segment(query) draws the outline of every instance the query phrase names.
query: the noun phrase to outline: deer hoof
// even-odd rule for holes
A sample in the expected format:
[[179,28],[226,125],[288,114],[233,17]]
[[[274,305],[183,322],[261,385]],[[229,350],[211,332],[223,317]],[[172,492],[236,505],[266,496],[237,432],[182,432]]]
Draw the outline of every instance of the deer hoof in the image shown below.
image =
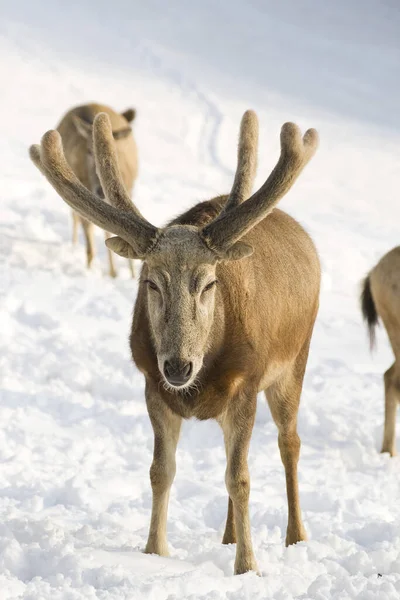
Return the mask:
[[287,530],[286,540],[285,545],[286,543],[286,547],[290,545],[292,545],[302,541],[307,541],[307,535],[303,526],[302,528],[297,528],[293,530]]

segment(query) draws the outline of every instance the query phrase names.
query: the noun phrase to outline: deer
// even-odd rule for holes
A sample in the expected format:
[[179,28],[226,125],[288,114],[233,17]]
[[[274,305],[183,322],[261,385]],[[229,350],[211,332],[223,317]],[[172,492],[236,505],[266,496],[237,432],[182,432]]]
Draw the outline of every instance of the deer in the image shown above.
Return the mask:
[[[135,119],[136,111],[130,108],[120,113],[105,105],[93,103],[73,108],[64,115],[57,127],[62,138],[65,156],[75,174],[81,182],[85,186],[98,196],[104,198],[102,187],[96,171],[93,148],[93,122],[96,115],[100,113],[108,114],[113,130],[113,137],[116,142],[117,153],[122,180],[127,191],[131,193],[138,172],[137,149],[130,123]],[[72,236],[72,244],[77,245],[79,224],[82,226],[86,248],[87,266],[89,270],[95,257],[94,231],[93,224],[73,209],[72,214],[73,229]],[[109,274],[112,278],[117,276],[113,253],[108,249]],[[129,258],[129,265],[132,277],[134,277],[134,262]],[[110,236],[107,231],[105,235],[106,240]]]
[[308,539],[301,516],[297,470],[301,443],[297,430],[297,415],[312,333],[319,305],[320,263],[314,243],[301,225],[286,213],[276,208],[276,204],[290,189],[315,152],[318,144],[318,133],[310,128],[302,137],[300,129],[293,123],[283,124],[280,137],[281,151],[278,162],[260,189],[251,195],[257,165],[258,119],[252,110],[245,112],[241,122],[236,173],[230,193],[199,203],[163,227],[156,227],[144,217],[128,195],[122,181],[109,118],[103,113],[94,119],[94,147],[97,169],[107,202],[86,189],[66,162],[59,133],[52,131],[45,133],[40,144],[30,147],[30,158],[64,201],[85,218],[115,235],[105,241],[108,248],[124,257],[143,261],[130,334],[130,345],[133,361],[144,376],[146,404],[154,435],[154,450],[150,473],[152,508],[146,553],[168,556],[167,519],[169,496],[176,470],[176,451],[183,419],[216,420],[222,429],[227,459],[225,481],[229,497],[223,544],[236,544],[235,575],[258,570],[252,544],[249,511],[250,478],[248,464],[248,453],[255,417],[258,392],[264,392],[278,430],[278,446],[285,471],[288,514],[286,546]]
[[381,319],[386,330],[395,358],[394,364],[384,373],[385,407],[384,432],[381,453],[389,453],[391,457],[396,456],[396,443],[395,439],[397,406],[400,401],[400,247],[395,247],[383,256],[362,282],[361,303],[362,314],[368,328],[371,352],[376,344],[376,327]]

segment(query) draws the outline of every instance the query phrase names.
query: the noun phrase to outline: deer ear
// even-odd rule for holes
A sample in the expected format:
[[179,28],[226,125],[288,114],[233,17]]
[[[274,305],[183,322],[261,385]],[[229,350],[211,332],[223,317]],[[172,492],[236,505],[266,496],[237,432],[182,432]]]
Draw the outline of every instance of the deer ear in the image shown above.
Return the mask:
[[129,135],[131,134],[132,130],[130,126],[127,127],[121,130],[115,131],[112,132],[113,138],[116,140],[124,139],[125,138]]
[[136,110],[132,108],[130,108],[125,111],[121,113],[124,118],[130,123],[131,122],[135,119],[136,115]]
[[83,119],[79,117],[75,114],[72,118],[74,124],[77,131],[80,135],[86,139],[90,139],[92,136],[92,125]]
[[238,241],[232,246],[227,250],[224,253],[223,259],[228,260],[240,260],[253,254],[254,248],[250,245],[240,241]]
[[141,258],[137,254],[132,246],[126,241],[119,237],[112,237],[105,240],[106,246],[115,253],[125,258],[133,259],[137,259]]

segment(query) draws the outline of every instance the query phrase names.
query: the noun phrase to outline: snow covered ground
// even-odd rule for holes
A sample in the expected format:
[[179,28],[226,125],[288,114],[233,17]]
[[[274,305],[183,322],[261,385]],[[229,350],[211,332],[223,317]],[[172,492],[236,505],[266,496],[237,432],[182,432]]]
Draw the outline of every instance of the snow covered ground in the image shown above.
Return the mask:
[[[400,597],[400,459],[379,454],[383,421],[382,373],[392,362],[391,352],[383,330],[378,337],[378,352],[371,358],[358,307],[359,280],[383,253],[399,243],[400,193],[399,47],[400,11],[397,0],[339,0],[330,3],[314,0],[270,2],[156,0],[77,2],[16,0],[0,7],[1,96],[0,177],[0,600],[105,600],[336,599],[392,599]],[[314,335],[299,417],[302,452],[299,468],[301,500],[309,542],[285,549],[286,497],[275,426],[261,398],[249,458],[252,486],[250,507],[254,547],[262,575],[232,576],[235,548],[220,545],[227,501],[224,479],[225,461],[221,433],[215,423],[186,422],[177,454],[178,470],[171,497],[168,525],[171,559],[142,555],[150,517],[151,497],[148,475],[152,452],[152,434],[144,402],[142,377],[131,364],[127,339],[136,286],[121,258],[119,279],[108,278],[102,233],[97,233],[99,256],[92,272],[86,272],[83,247],[72,249],[70,212],[28,160],[27,149],[74,104],[96,100],[122,110],[133,104],[138,113],[135,131],[140,153],[140,175],[134,197],[142,212],[157,225],[198,201],[229,190],[233,175],[239,119],[246,107],[257,110],[261,124],[258,184],[262,183],[277,158],[280,125],[288,120],[319,129],[322,146],[282,206],[301,221],[317,242],[324,271],[321,307]]]

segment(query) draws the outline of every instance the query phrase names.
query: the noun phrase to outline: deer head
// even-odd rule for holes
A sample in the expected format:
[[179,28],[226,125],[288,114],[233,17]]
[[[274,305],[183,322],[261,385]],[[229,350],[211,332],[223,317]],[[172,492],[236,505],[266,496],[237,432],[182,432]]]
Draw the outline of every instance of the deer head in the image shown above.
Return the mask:
[[292,123],[284,124],[281,131],[281,154],[276,166],[262,187],[249,198],[256,171],[258,134],[258,121],[254,112],[247,110],[242,119],[239,140],[237,169],[232,189],[224,208],[214,220],[201,229],[187,225],[173,225],[162,228],[155,227],[144,218],[128,196],[121,180],[113,134],[108,117],[103,113],[96,116],[93,129],[93,144],[97,169],[107,203],[85,188],[76,177],[65,160],[60,135],[55,131],[49,131],[43,137],[40,145],[31,146],[30,157],[67,204],[87,219],[116,236],[105,241],[108,247],[122,257],[142,259],[146,264],[145,277],[140,282],[147,287],[147,303],[152,335],[160,373],[166,385],[176,390],[183,390],[191,387],[200,373],[205,355],[210,344],[218,284],[215,268],[219,262],[240,260],[251,255],[254,249],[240,239],[269,214],[283,195],[287,193],[316,150],[318,142],[317,132],[310,128],[302,138],[299,128]]

